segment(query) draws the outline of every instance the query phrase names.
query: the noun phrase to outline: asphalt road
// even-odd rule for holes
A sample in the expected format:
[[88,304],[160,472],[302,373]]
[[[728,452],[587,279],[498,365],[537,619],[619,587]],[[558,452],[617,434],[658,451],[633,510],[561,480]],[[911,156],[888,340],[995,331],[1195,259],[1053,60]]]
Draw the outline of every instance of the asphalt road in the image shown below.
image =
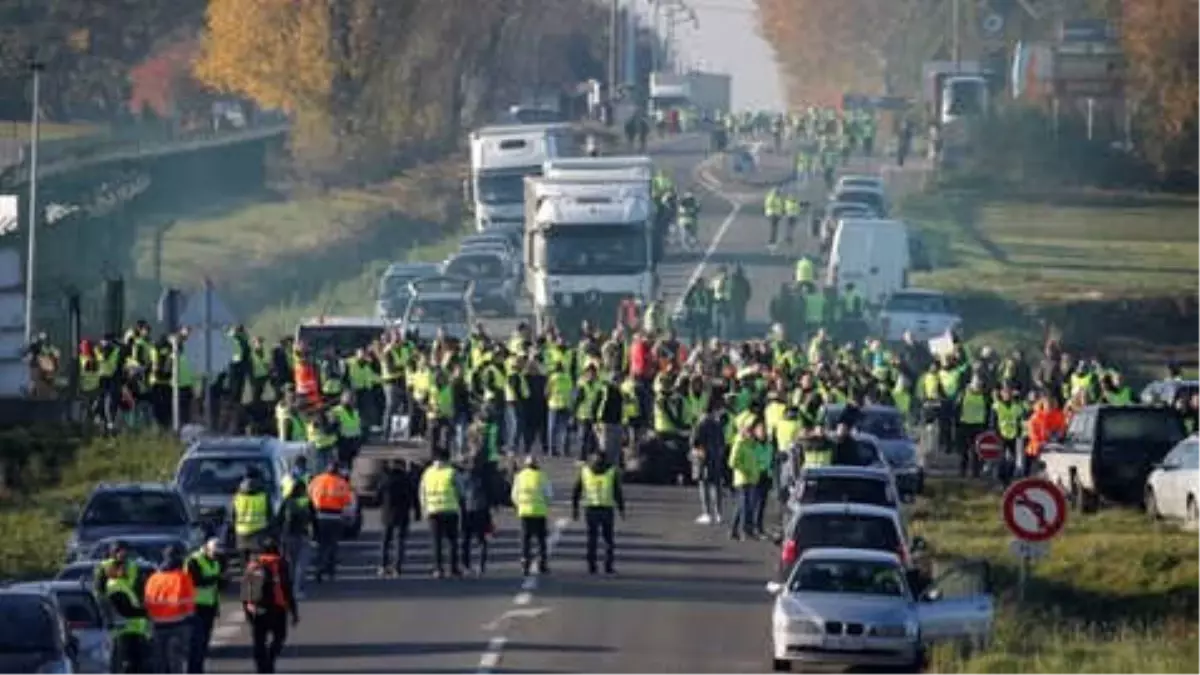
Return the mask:
[[[627,485],[628,520],[617,523],[617,576],[586,575],[583,526],[569,521],[569,490],[577,468],[561,458],[548,465],[557,495],[552,513],[552,574],[524,579],[520,574],[515,519],[507,510],[499,515],[486,577],[440,580],[431,579],[432,552],[424,523],[415,524],[405,568],[400,579],[376,579],[380,536],[377,515],[369,511],[361,539],[343,545],[341,574],[334,584],[309,585],[309,598],[301,604],[302,623],[294,629],[278,665],[279,672],[434,673],[485,672],[762,672],[768,669],[770,599],[763,586],[771,575],[776,548],[768,542],[731,542],[726,527],[695,525],[699,508],[693,488]],[[765,327],[768,298],[791,276],[792,256],[766,253],[767,228],[761,214],[762,188],[722,180],[722,167],[704,165],[701,138],[676,139],[658,146],[657,159],[676,175],[677,184],[703,186],[700,231],[704,252],[672,254],[660,274],[668,302],[677,299],[694,275],[711,276],[717,265],[743,263],[754,290],[748,318],[753,326]],[[248,631],[237,615],[235,598],[228,597],[225,616],[216,632],[208,668],[215,672],[253,672]],[[771,178],[786,163],[764,159],[764,174]],[[510,320],[489,326],[499,333],[512,329]],[[767,522],[778,522],[777,507],[772,503]]]

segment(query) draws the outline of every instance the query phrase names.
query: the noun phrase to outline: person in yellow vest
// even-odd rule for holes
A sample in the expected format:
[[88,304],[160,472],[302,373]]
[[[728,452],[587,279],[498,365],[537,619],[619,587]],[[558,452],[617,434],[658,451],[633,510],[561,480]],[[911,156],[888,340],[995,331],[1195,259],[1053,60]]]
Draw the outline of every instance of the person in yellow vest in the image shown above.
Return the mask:
[[614,524],[616,512],[625,519],[625,505],[618,471],[602,453],[594,454],[588,464],[583,466],[573,488],[572,501],[572,519],[578,521],[580,503],[583,502],[586,528],[586,558],[589,574],[598,573],[597,556],[598,539],[603,537],[605,548],[605,574],[615,574],[614,557]]
[[418,493],[422,511],[429,522],[434,552],[434,578],[445,578],[444,555],[443,544],[449,547],[450,568],[451,576],[462,577],[458,559],[461,498],[458,489],[457,471],[449,464],[449,451],[443,447],[433,450],[433,461],[421,474]]
[[975,439],[982,432],[986,430],[992,405],[981,376],[976,375],[971,380],[967,388],[962,391],[957,403],[957,416],[955,428],[956,449],[960,454],[960,476],[966,476],[969,470],[974,477],[980,475],[981,463],[975,450]]
[[1101,378],[1101,397],[1104,403],[1111,405],[1131,405],[1134,401],[1132,392],[1129,386],[1123,382],[1121,374],[1115,371],[1110,371]]
[[361,449],[363,438],[363,427],[361,415],[356,405],[356,399],[353,391],[344,391],[341,396],[339,403],[330,411],[337,425],[337,433],[338,461],[342,466],[351,467],[355,458]]
[[249,358],[250,404],[255,405],[263,403],[266,387],[270,381],[271,367],[271,354],[267,351],[263,338],[255,335],[250,342]]
[[1024,404],[1016,398],[1011,383],[1006,382],[1001,388],[996,399],[991,405],[991,428],[1001,437],[1004,447],[1004,459],[1000,469],[999,479],[1006,485],[1010,482],[1021,450],[1020,444],[1023,422],[1026,416],[1026,410]]
[[113,612],[120,619],[111,630],[111,635],[115,649],[116,672],[129,673],[140,673],[151,672],[150,659],[151,624],[143,605],[134,586],[118,567],[109,567],[104,578],[103,594]]
[[791,247],[794,243],[795,230],[802,214],[803,205],[799,198],[794,194],[788,194],[784,199],[784,216],[786,220],[785,235],[785,242],[787,246]]
[[233,523],[237,549],[243,564],[249,561],[252,555],[258,551],[261,538],[269,532],[272,518],[270,500],[263,484],[263,478],[257,470],[251,469],[241,483],[233,499],[231,518]]
[[189,654],[188,673],[203,673],[215,621],[220,615],[219,600],[224,584],[220,540],[214,537],[207,540],[203,547],[191,554],[186,561],[186,569],[192,580],[195,591],[195,618],[192,630],[192,645]]
[[307,441],[313,448],[315,454],[314,458],[317,466],[325,466],[335,458],[333,456],[337,448],[338,438],[338,429],[336,420],[332,419],[328,411],[316,410],[310,416],[305,426],[305,436]]
[[759,461],[761,456],[756,447],[759,443],[765,443],[766,437],[764,423],[760,420],[747,420],[737,431],[728,456],[728,466],[733,474],[733,488],[737,493],[736,508],[731,523],[730,538],[736,540],[743,538],[753,538],[758,535],[753,528],[753,516],[755,508],[757,487],[762,471]]
[[532,544],[536,538],[538,546],[537,572],[543,575],[549,573],[547,540],[548,536],[547,525],[549,505],[553,497],[551,484],[533,455],[525,457],[524,466],[514,478],[511,493],[511,498],[520,521],[521,533],[521,562],[523,574],[528,576],[533,569]]
[[546,382],[547,425],[546,438],[547,451],[550,456],[567,455],[567,434],[571,418],[571,405],[575,384],[564,363],[556,361]]
[[785,209],[785,200],[779,189],[773,187],[768,192],[764,199],[764,214],[768,223],[769,234],[768,241],[768,249],[773,252],[776,248],[778,239],[778,231],[780,222],[784,215]]
[[298,442],[307,440],[305,426],[297,410],[294,392],[290,384],[285,386],[283,394],[275,407],[275,415],[277,434],[280,441],[287,442]]

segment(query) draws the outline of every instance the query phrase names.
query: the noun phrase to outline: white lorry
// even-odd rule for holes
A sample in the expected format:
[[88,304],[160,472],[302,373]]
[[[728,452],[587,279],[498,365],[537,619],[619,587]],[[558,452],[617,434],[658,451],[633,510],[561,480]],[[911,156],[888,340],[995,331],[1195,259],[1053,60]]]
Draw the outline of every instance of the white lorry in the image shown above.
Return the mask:
[[471,170],[470,178],[464,183],[464,199],[473,206],[475,224],[478,231],[499,228],[519,228],[523,221],[523,181],[526,176],[541,174],[543,163],[549,159],[579,155],[574,131],[571,125],[563,123],[548,124],[519,124],[488,126],[473,131],[470,136]]
[[649,158],[629,158],[629,166],[621,168],[610,163],[617,158],[600,158],[611,164],[592,170],[549,165],[546,176],[525,178],[525,239],[526,286],[539,327],[552,323],[569,330],[585,319],[601,327],[612,327],[623,300],[648,301],[655,293],[657,262],[654,255],[654,211],[644,164]]
[[731,90],[731,80],[730,75],[695,71],[684,73],[656,72],[650,73],[649,88],[649,97],[652,104],[656,109],[690,106],[703,113],[726,112],[730,110]]

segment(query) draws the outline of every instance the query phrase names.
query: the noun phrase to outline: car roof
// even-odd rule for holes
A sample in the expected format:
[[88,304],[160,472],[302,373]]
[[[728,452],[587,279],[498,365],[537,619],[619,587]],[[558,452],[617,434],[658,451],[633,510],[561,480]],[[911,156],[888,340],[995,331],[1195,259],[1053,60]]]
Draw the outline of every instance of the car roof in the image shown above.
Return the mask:
[[40,580],[16,583],[6,588],[13,590],[28,590],[43,593],[50,593],[64,591],[82,591],[89,594],[93,594],[90,586],[82,580],[69,580],[46,579]]
[[103,482],[96,485],[92,492],[94,494],[101,492],[141,492],[178,493],[176,487],[170,483],[166,482]]
[[185,457],[189,455],[225,456],[263,454],[274,454],[278,448],[278,440],[270,437],[224,436],[213,436],[198,438],[190,444],[185,452]]
[[418,262],[403,262],[393,263],[388,266],[384,272],[384,276],[396,274],[408,274],[414,272],[420,272],[436,268],[436,263],[424,261]]
[[[881,413],[889,412],[899,414],[899,410],[895,406],[891,406],[879,404],[872,404],[863,406],[857,406],[862,412],[866,413],[870,412]],[[833,403],[825,406],[826,415],[836,412],[839,413],[845,409],[846,404],[842,403]]]
[[844,477],[874,479],[887,482],[891,476],[890,472],[881,467],[873,466],[864,467],[845,465],[828,465],[816,467],[806,468],[801,470],[800,478],[809,477],[815,478],[828,477]]
[[[115,535],[101,538],[96,540],[96,545],[118,541],[130,543],[162,541],[174,542],[183,540],[182,538],[174,535],[163,533],[137,533],[139,534]],[[97,547],[94,544],[93,548]]]
[[503,260],[510,257],[508,250],[497,246],[486,245],[488,246],[469,246],[458,251],[452,254],[447,258],[447,262],[461,258],[484,257]]
[[853,560],[869,562],[891,563],[899,567],[903,565],[898,555],[893,552],[867,549],[836,547],[819,547],[806,550],[800,556],[800,560]]
[[905,288],[894,291],[889,298],[891,297],[903,295],[920,296],[933,296],[946,297],[946,293],[940,290],[912,287],[905,287]]
[[843,186],[841,189],[837,190],[837,194],[851,193],[858,192],[872,193],[880,195],[884,195],[885,191],[882,185],[867,185],[857,184],[859,185]]
[[890,519],[897,519],[897,513],[894,508],[851,502],[842,502],[840,503],[828,503],[806,504],[799,507],[798,515],[802,517],[806,515],[835,515],[839,514],[883,517]]

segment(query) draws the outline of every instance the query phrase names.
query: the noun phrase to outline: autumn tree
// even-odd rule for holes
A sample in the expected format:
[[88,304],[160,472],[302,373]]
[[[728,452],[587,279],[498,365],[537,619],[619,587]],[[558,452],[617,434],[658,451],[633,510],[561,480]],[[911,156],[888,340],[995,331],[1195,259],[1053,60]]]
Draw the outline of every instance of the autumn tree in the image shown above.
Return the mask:
[[[587,43],[586,30],[595,17],[587,12],[596,5],[588,1],[565,3],[554,0],[220,0],[209,0],[203,53],[195,68],[199,78],[214,89],[248,98],[263,107],[286,110],[294,120],[293,155],[299,163],[332,176],[369,177],[426,148],[457,141],[474,111],[493,102],[502,87],[537,77],[557,86],[577,75],[560,67],[567,46],[564,34]],[[543,68],[527,68],[531,57]]]

